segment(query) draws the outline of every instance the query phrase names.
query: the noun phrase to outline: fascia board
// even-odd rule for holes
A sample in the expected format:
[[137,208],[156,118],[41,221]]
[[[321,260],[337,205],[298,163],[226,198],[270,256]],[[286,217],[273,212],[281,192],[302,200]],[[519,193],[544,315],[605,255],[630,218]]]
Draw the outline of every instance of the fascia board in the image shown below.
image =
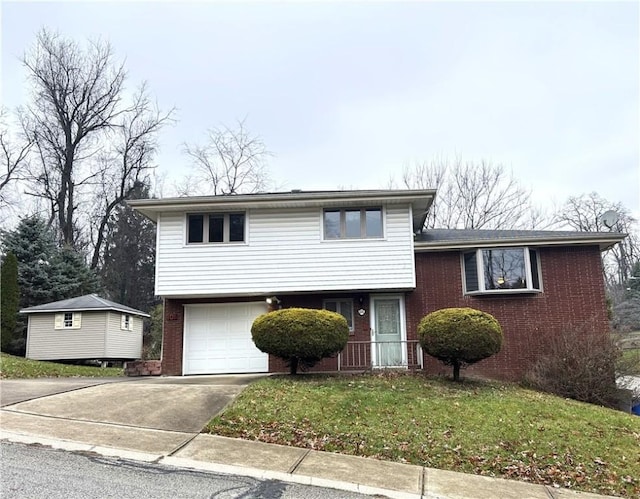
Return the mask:
[[499,239],[493,240],[471,241],[432,243],[426,243],[416,242],[414,246],[416,252],[429,252],[447,250],[455,250],[494,247],[508,247],[535,246],[539,247],[546,246],[598,245],[602,252],[623,240],[626,234],[613,238],[565,239],[549,239],[545,240],[537,239],[525,239],[511,240]]

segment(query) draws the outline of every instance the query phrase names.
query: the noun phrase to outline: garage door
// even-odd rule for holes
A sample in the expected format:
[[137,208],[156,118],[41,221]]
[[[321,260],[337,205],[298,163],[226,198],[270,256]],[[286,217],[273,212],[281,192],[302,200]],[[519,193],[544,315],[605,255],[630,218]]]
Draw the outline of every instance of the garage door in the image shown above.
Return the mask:
[[252,341],[250,329],[255,318],[267,311],[266,303],[242,303],[195,305],[185,305],[183,374],[243,373],[268,371],[268,355],[257,349]]

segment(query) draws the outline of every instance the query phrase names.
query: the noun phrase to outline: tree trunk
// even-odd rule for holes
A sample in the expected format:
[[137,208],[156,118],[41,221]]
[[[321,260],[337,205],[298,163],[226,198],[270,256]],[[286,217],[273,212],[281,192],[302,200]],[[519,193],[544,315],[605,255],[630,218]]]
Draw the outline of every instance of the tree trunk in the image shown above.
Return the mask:
[[293,357],[291,358],[290,359],[290,373],[291,375],[295,375],[297,374],[298,364],[298,359],[297,357]]
[[460,362],[456,360],[456,361],[453,362],[453,380],[455,381],[459,381],[460,379]]

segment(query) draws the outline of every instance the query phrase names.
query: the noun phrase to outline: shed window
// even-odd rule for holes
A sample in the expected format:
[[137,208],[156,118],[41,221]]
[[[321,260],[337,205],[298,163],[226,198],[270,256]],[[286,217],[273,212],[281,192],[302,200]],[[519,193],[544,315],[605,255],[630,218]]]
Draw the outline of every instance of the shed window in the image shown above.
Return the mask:
[[63,312],[55,315],[54,322],[54,329],[79,329],[81,326],[81,312]]
[[124,330],[132,331],[133,329],[133,321],[131,315],[127,314],[122,314],[121,319],[121,329]]

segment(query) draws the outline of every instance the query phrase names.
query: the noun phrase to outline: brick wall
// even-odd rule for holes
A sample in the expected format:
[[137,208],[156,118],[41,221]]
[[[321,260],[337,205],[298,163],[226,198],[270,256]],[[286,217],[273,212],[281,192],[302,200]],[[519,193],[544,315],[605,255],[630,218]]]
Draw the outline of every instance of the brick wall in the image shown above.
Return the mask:
[[[516,380],[520,378],[531,364],[544,350],[549,336],[561,334],[568,329],[599,331],[606,335],[608,324],[600,253],[598,247],[567,247],[563,248],[543,248],[539,251],[542,274],[543,293],[534,294],[467,296],[463,295],[460,252],[426,253],[416,254],[416,267],[417,289],[406,296],[408,339],[416,338],[417,325],[421,317],[434,310],[449,307],[472,307],[492,314],[501,324],[505,337],[501,352],[468,368],[467,372],[495,378]],[[431,373],[451,373],[451,368],[426,355],[424,368]]]
[[161,361],[157,360],[137,360],[135,361],[129,361],[125,363],[124,373],[127,376],[135,377],[140,376],[150,376],[148,375],[156,376],[162,373]]
[[[261,296],[258,297],[201,299],[190,299],[186,300],[164,299],[163,339],[162,358],[162,371],[164,375],[182,375],[182,369],[184,318],[184,304],[199,303],[213,303],[251,301],[260,301],[266,299]],[[370,341],[369,311],[368,306],[369,298],[367,294],[348,294],[332,293],[326,296],[318,295],[278,295],[282,307],[322,308],[324,298],[352,298],[354,302],[354,332],[350,336],[350,341]],[[337,371],[337,357],[322,360],[311,369],[312,372]],[[269,360],[269,372],[289,372],[283,361],[270,355]],[[360,307],[359,298],[363,298],[363,307],[366,311],[365,316],[358,316],[357,311]]]
[[[349,298],[353,299],[354,311],[354,330],[349,337],[349,341],[370,341],[370,335],[369,296],[365,293],[353,293],[349,294],[339,293],[333,293],[325,295],[290,295],[278,296],[281,300],[281,306],[288,308],[295,307],[322,309],[324,299],[333,298]],[[310,369],[309,372],[318,372],[337,371],[338,367],[338,361],[337,356],[332,358],[323,359]],[[269,358],[269,372],[290,372],[282,360],[270,355]],[[357,310],[362,306],[366,311],[364,316],[358,315]],[[362,305],[358,301],[362,297]]]

